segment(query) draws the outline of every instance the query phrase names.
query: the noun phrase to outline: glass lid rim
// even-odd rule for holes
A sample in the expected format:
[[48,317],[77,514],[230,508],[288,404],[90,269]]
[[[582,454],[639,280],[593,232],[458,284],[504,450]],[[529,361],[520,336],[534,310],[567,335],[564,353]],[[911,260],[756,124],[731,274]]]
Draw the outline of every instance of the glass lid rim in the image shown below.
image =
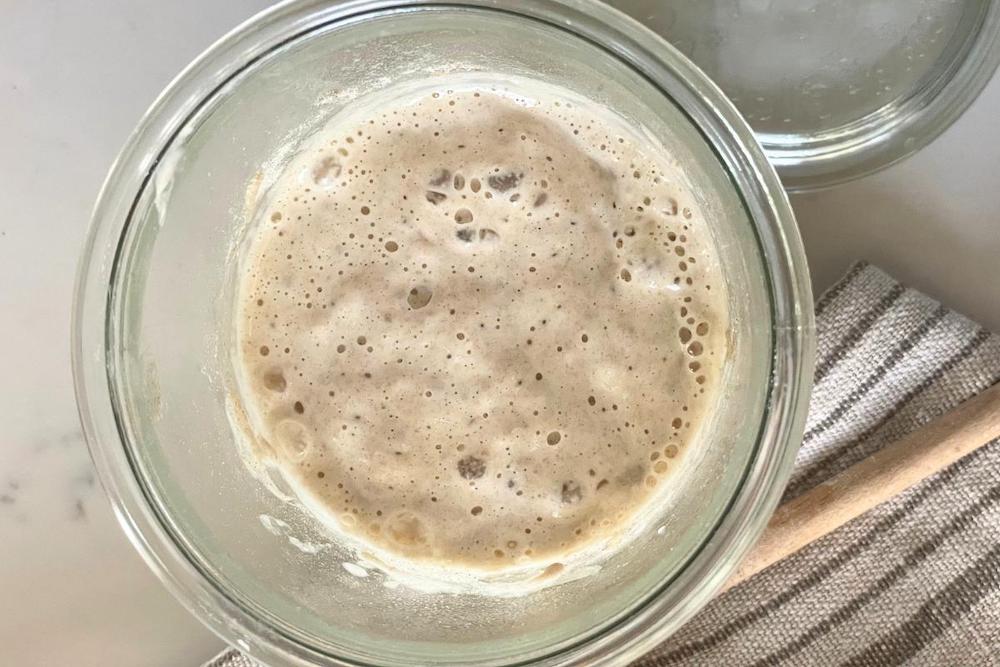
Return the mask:
[[808,134],[799,132],[782,135],[754,130],[763,151],[778,173],[787,191],[796,192],[820,190],[861,178],[892,166],[924,148],[952,125],[975,100],[991,79],[1000,62],[1000,3],[991,0],[980,13],[962,44],[949,63],[928,80],[923,80],[901,99],[894,100],[850,123]]

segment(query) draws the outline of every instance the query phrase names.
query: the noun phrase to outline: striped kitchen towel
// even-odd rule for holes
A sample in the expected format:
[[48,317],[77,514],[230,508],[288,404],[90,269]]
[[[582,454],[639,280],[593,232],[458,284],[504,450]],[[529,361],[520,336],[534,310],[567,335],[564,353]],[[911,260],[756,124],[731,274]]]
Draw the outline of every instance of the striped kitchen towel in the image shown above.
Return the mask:
[[[632,667],[679,665],[761,666],[765,665],[852,666],[920,665],[979,666],[1000,665],[1000,439],[718,597],[671,638]],[[857,265],[817,302],[817,366],[806,431],[785,500],[802,493],[1000,380],[1000,338],[912,289],[907,289],[876,268],[862,263]]]
[[[720,596],[662,645],[632,667],[683,665],[734,667],[765,665],[851,666],[920,665],[1000,666],[1000,439]],[[1000,338],[916,291],[904,287],[873,266],[860,263],[817,301],[817,366],[806,431],[785,500],[825,480],[1000,380]],[[205,667],[252,667],[253,663],[235,651],[228,651]]]

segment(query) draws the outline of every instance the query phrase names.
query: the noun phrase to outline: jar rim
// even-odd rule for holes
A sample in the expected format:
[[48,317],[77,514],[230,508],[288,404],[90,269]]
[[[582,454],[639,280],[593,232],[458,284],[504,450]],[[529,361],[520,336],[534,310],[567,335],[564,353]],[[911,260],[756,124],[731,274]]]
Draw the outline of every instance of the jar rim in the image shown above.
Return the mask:
[[[631,614],[581,642],[531,660],[533,664],[607,664],[642,655],[692,615],[721,586],[765,526],[787,481],[803,426],[811,382],[814,329],[808,273],[794,218],[782,185],[746,123],[717,87],[681,54],[633,20],[595,0],[464,0],[455,3],[430,0],[351,0],[334,4],[323,0],[289,0],[257,14],[218,41],[175,78],[146,113],[117,158],[98,197],[77,275],[72,327],[73,374],[80,415],[90,452],[120,524],[149,566],[182,603],[223,639],[263,662],[278,660],[293,664],[360,664],[345,658],[330,658],[283,634],[228,595],[188,554],[164,523],[134,471],[116,411],[106,339],[115,319],[108,288],[114,281],[117,259],[136,201],[163,155],[200,106],[246,67],[277,48],[320,27],[377,12],[440,7],[497,10],[558,27],[598,45],[642,74],[689,114],[698,112],[695,122],[730,173],[755,229],[770,294],[772,341],[770,384],[760,432],[743,480],[722,517],[678,575],[664,583]],[[710,538],[715,553],[705,553]],[[664,89],[668,79],[675,89]]]

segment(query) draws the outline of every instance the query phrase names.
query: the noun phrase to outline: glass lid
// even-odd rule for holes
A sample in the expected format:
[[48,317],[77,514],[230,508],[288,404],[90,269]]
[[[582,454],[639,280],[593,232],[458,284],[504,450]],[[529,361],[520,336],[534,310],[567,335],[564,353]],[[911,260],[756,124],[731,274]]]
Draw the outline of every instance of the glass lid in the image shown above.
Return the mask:
[[788,190],[815,189],[850,180],[888,166],[926,145],[956,119],[987,83],[1000,58],[1000,0],[616,0],[611,3],[658,32],[702,68],[736,104],[754,130]]

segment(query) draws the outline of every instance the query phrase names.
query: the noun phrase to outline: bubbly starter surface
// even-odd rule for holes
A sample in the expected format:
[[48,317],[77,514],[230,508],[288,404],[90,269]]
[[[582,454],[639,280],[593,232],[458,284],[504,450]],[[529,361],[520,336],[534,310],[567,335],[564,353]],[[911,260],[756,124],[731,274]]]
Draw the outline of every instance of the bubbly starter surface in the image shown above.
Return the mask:
[[304,145],[276,180],[257,212],[261,220],[241,269],[236,337],[242,408],[252,417],[260,457],[279,468],[331,527],[383,553],[412,560],[487,569],[557,561],[622,530],[663,489],[686,446],[702,446],[695,436],[713,402],[724,356],[726,319],[724,287],[705,222],[673,160],[604,108],[548,86],[465,84],[422,89],[338,117]]

